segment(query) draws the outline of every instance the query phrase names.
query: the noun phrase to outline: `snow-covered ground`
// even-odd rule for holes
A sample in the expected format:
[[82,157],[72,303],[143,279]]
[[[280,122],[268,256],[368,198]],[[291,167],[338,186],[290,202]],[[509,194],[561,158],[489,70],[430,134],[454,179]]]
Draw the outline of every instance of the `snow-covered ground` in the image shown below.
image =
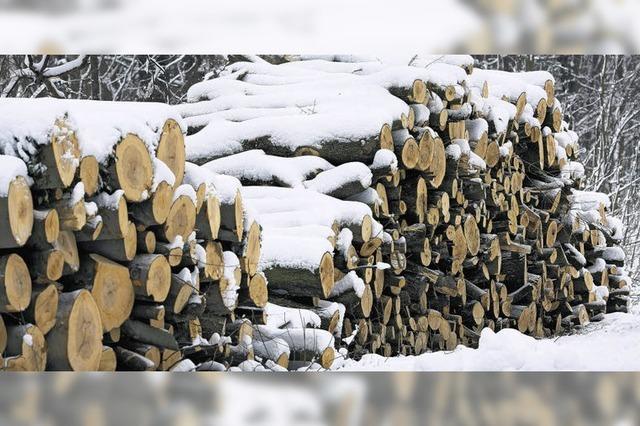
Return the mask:
[[520,334],[517,330],[505,330],[495,333],[487,328],[482,332],[478,350],[461,347],[452,352],[436,352],[416,356],[385,358],[378,355],[366,355],[358,362],[351,360],[346,361],[342,370],[353,371],[550,371],[558,370],[579,371],[640,371],[640,304],[637,297],[640,289],[634,288],[636,295],[633,301],[628,314],[616,313],[607,315],[604,321],[587,325],[573,334],[552,339],[537,340],[531,337]]

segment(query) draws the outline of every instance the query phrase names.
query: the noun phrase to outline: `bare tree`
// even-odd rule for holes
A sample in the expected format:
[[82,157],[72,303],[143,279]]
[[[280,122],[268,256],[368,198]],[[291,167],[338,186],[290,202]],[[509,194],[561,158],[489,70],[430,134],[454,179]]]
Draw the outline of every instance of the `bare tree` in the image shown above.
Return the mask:
[[222,56],[172,55],[141,55],[131,56],[109,55],[85,56],[16,55],[0,57],[0,97],[39,97],[46,96],[62,98],[131,101],[154,101],[175,104],[186,100],[186,89],[209,73],[225,66],[229,59]]
[[619,217],[627,226],[623,243],[631,266],[629,273],[637,282],[640,278],[640,84],[640,58],[636,56],[593,55],[565,56],[533,55],[499,56],[478,56],[478,66],[512,71],[549,70],[557,78],[556,93],[563,106],[565,118],[579,135],[582,148],[581,159],[585,167],[587,189],[604,192],[611,197],[613,214]]

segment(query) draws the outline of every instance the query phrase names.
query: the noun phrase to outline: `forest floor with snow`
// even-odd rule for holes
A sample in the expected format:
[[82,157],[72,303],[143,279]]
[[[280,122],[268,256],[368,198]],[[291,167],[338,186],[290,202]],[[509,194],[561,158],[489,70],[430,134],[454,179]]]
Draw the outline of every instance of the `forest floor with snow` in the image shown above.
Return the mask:
[[487,328],[482,332],[478,350],[460,346],[455,351],[427,353],[419,356],[396,357],[388,358],[377,355],[366,355],[359,361],[347,360],[341,370],[346,371],[556,371],[640,371],[640,288],[636,284],[632,289],[632,297],[629,313],[616,313],[607,315],[604,321],[589,324],[571,334],[550,339],[537,340],[510,329],[495,333]]

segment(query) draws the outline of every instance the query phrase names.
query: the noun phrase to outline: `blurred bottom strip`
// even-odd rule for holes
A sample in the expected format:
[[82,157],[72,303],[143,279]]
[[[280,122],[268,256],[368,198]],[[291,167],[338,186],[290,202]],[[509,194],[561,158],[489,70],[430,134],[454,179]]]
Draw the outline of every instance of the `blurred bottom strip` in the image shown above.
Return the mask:
[[23,425],[259,425],[409,425],[416,424],[495,425],[638,424],[638,403],[640,399],[640,373],[628,373],[367,373],[289,374],[223,375],[212,373],[178,374],[96,374],[57,373],[42,375],[8,374],[0,375],[0,424]]

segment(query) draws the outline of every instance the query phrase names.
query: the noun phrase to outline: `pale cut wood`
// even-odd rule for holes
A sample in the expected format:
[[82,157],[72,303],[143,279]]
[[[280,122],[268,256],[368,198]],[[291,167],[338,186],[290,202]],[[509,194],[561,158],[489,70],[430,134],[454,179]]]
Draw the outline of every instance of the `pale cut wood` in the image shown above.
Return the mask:
[[161,225],[165,223],[169,215],[171,209],[174,193],[174,189],[167,181],[161,181],[158,185],[150,198],[139,203],[135,203],[130,206],[133,217],[135,217],[137,223],[144,225],[146,227],[157,225]]
[[156,152],[156,157],[160,160],[164,162],[173,173],[175,177],[175,187],[179,186],[182,182],[184,176],[186,155],[183,131],[175,120],[170,119],[165,122]]
[[153,169],[151,156],[144,142],[137,135],[129,134],[118,143],[115,149],[115,153],[114,164],[109,167],[109,172],[108,177],[112,187],[115,189],[122,189],[127,200],[133,202],[138,202],[143,201],[151,188],[153,177]]
[[129,276],[129,269],[98,254],[82,255],[80,270],[69,278],[75,286],[90,290],[93,299],[98,308],[104,333],[121,326],[123,322],[129,318],[134,302],[134,292],[132,282]]
[[204,201],[196,216],[196,233],[198,237],[207,240],[214,240],[218,238],[221,222],[221,208],[219,200],[215,194],[207,193],[203,201]]
[[55,326],[48,334],[46,339],[48,347],[47,356],[47,369],[54,370],[94,371],[99,368],[102,350],[102,327],[99,309],[89,291],[83,289],[60,294]]
[[0,312],[8,313],[24,311],[28,306],[30,302],[32,289],[32,284],[29,270],[23,259],[18,254],[12,254],[0,257]]
[[101,355],[98,371],[105,372],[112,372],[116,371],[117,363],[116,354],[113,348],[107,346],[103,346],[103,349]]
[[70,124],[60,117],[52,126],[58,131],[52,131],[50,142],[42,146],[33,160],[34,165],[39,165],[31,174],[34,179],[34,186],[39,189],[56,189],[69,187],[73,181],[79,164],[80,156],[80,150],[76,134],[71,128]]
[[34,324],[27,324],[23,325],[7,326],[7,343],[5,351],[4,368],[9,371],[23,371],[40,372],[45,370],[48,355],[46,342],[43,333]]
[[314,296],[325,298],[330,294],[334,284],[334,268],[332,255],[326,252],[319,260],[316,268],[312,271],[305,268],[285,267],[272,266],[268,267],[263,270],[270,288],[283,291],[293,296]]
[[50,284],[45,286],[37,286],[32,290],[31,302],[24,314],[25,320],[36,325],[41,332],[45,335],[52,329],[56,322],[56,316],[58,305],[58,291],[55,284]]
[[137,249],[137,232],[134,224],[131,221],[128,225],[128,229],[123,238],[117,239],[93,241],[82,242],[78,245],[85,251],[91,253],[96,253],[115,261],[126,262],[130,261],[135,257]]
[[99,164],[97,160],[94,156],[91,155],[85,156],[81,159],[78,171],[78,180],[83,183],[86,196],[90,197],[96,194],[99,188],[100,184]]
[[0,226],[4,230],[0,234],[0,248],[6,249],[24,246],[27,242],[31,234],[34,223],[34,213],[32,195],[26,180],[23,176],[18,176],[10,183],[7,195],[0,198]]
[[137,295],[149,298],[155,302],[163,302],[167,297],[171,283],[171,271],[170,264],[164,256],[157,254],[142,254],[135,257],[129,264],[129,270],[135,293]]
[[60,230],[59,217],[57,211],[54,209],[45,209],[43,210],[34,210],[34,220],[32,232],[28,241],[28,245],[39,250],[45,250],[51,248],[51,245],[58,239]]
[[157,234],[163,241],[170,242],[175,241],[176,237],[180,236],[184,242],[186,241],[195,228],[196,218],[196,207],[193,201],[187,196],[181,195],[173,203],[171,207],[165,223],[161,226]]

